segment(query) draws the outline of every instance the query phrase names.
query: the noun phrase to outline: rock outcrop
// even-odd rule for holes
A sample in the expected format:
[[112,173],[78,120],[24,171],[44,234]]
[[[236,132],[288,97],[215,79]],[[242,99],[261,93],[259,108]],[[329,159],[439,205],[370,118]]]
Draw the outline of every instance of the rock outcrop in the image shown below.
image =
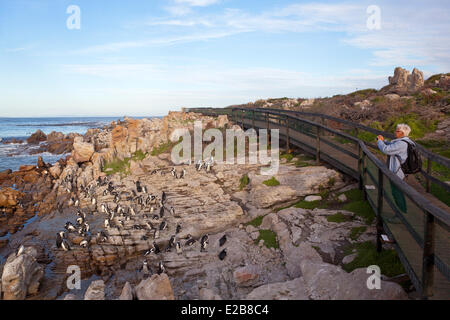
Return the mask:
[[83,138],[79,137],[78,137],[74,139],[73,148],[73,152],[72,157],[75,162],[78,163],[88,162],[93,154],[95,150],[93,145],[89,143],[83,142]]
[[171,284],[167,274],[164,273],[160,275],[154,275],[147,279],[142,281],[135,289],[137,298],[140,300],[174,300],[174,296]]
[[42,266],[36,261],[37,253],[35,248],[31,247],[27,247],[22,254],[18,256],[14,253],[9,256],[3,268],[2,281],[2,285],[3,299],[8,300],[23,300],[28,295],[32,295],[38,293],[40,283],[44,275],[44,271]]
[[45,133],[39,129],[34,133],[27,139],[27,143],[32,144],[38,144],[43,141],[46,141],[47,139],[47,137]]
[[103,280],[96,280],[91,283],[86,292],[84,298],[84,300],[105,300],[105,285]]
[[424,77],[422,72],[415,68],[413,70],[411,74],[406,70],[400,67],[397,67],[394,72],[394,76],[389,77],[389,87],[390,85],[389,91],[393,93],[405,94],[408,93],[413,93],[417,91],[424,86]]

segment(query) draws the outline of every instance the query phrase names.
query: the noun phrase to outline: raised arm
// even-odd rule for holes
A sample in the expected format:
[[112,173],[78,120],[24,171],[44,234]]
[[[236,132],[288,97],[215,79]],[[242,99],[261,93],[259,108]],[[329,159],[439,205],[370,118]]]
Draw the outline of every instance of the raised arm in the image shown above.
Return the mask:
[[388,144],[383,141],[379,140],[378,140],[377,144],[380,151],[387,155],[394,155],[399,153],[400,152],[405,150],[405,146],[407,149],[407,142],[401,141],[397,141],[394,143],[390,143]]

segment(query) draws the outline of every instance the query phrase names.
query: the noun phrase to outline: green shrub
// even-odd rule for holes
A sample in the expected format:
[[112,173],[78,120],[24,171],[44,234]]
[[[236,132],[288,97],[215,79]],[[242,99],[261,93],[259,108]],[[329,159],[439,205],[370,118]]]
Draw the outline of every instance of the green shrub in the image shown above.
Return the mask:
[[248,174],[244,174],[241,178],[240,180],[240,184],[239,189],[242,190],[248,185],[250,180],[248,176]]
[[113,161],[108,162],[103,166],[102,171],[106,173],[108,175],[119,173],[122,175],[126,175],[130,174],[130,159],[132,158],[124,158],[123,160],[117,159],[111,160]]
[[342,213],[339,212],[333,215],[328,216],[327,219],[328,222],[340,223],[347,222],[352,220],[354,219],[350,216],[342,214]]
[[260,240],[264,240],[264,245],[268,248],[275,248],[275,249],[279,248],[279,245],[277,241],[277,237],[275,233],[271,230],[259,230],[259,236],[255,242],[257,244],[258,244]]
[[276,186],[280,185],[280,182],[274,177],[272,177],[272,178],[263,182],[266,186]]
[[355,259],[351,262],[347,264],[343,265],[343,269],[349,272],[359,268],[365,268],[371,265],[377,265],[381,268],[381,273],[389,277],[393,277],[405,273],[403,266],[400,261],[395,250],[382,250],[379,254],[376,250],[376,246],[372,242],[368,241],[368,242],[354,244],[346,250],[346,254],[351,254],[353,249],[357,249],[357,255]]
[[142,152],[144,151],[138,150],[137,151],[133,153],[131,159],[134,161],[140,161],[144,160],[148,153],[146,152],[147,153]]
[[350,234],[349,233],[349,238],[355,241],[359,238],[359,236],[363,234],[367,229],[367,227],[363,226],[361,227],[356,227],[352,228]]
[[251,225],[255,227],[259,227],[262,223],[263,219],[265,216],[265,215],[261,216],[260,216],[245,224],[246,226]]
[[354,214],[363,218],[366,224],[371,225],[375,218],[375,214],[372,209],[368,202],[363,200],[359,200],[361,201],[358,201],[347,203],[343,205],[342,210],[353,212]]

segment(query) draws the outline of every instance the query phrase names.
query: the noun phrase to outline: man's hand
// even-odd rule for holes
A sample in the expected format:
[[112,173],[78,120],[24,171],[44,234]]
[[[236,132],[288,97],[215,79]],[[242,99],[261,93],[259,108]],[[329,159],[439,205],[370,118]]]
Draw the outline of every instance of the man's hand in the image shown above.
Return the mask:
[[382,135],[378,135],[377,138],[379,140],[384,141],[384,137]]

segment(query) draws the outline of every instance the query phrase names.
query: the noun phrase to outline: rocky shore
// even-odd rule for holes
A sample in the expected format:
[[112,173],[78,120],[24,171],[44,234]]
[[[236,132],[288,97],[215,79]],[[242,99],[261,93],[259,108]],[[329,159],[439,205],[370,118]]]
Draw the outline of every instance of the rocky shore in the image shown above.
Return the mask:
[[[0,266],[2,299],[83,299],[87,300],[218,299],[407,299],[408,295],[401,286],[384,275],[380,290],[369,290],[366,284],[368,276],[364,267],[356,268],[349,273],[345,270],[357,256],[357,244],[374,242],[376,233],[373,220],[368,219],[366,214],[344,209],[356,187],[353,181],[332,169],[309,160],[299,153],[287,160],[283,159],[277,174],[268,177],[260,174],[261,165],[234,165],[214,164],[210,170],[198,170],[194,164],[174,166],[170,160],[170,147],[177,143],[172,134],[181,128],[193,130],[194,121],[201,120],[204,128],[238,128],[225,116],[214,118],[192,113],[173,112],[161,119],[127,119],[102,129],[91,129],[84,135],[67,136],[34,134],[30,139],[38,143],[45,140],[54,150],[71,155],[51,165],[39,160],[37,165],[24,166],[14,173],[9,170],[0,173]],[[67,267],[80,266],[82,283],[80,290],[67,288]],[[62,230],[64,246],[56,244],[57,234]],[[184,178],[178,177],[184,169]],[[266,183],[271,177],[274,184]]]

